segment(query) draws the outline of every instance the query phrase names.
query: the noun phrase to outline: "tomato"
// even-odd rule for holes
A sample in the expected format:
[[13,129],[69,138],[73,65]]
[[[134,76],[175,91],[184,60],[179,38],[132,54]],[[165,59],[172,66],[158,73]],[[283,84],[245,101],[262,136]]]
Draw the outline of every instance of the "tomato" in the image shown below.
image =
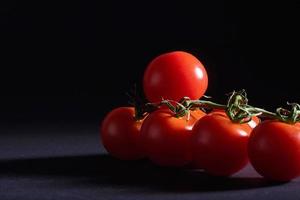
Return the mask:
[[163,54],[155,58],[148,66],[144,74],[143,85],[145,94],[147,98],[150,102],[159,102],[162,98],[167,99],[178,101],[183,97],[187,96],[193,99],[198,99],[203,96],[207,88],[208,84],[208,78],[207,73],[204,67],[200,61],[196,57],[186,52],[178,51]]
[[187,116],[179,118],[174,117],[174,114],[168,109],[159,109],[152,113],[147,117],[143,123],[141,130],[142,142],[146,156],[154,163],[163,166],[171,166],[176,167],[183,166],[189,163],[192,157],[190,149],[190,143],[191,131],[193,126],[199,118],[200,118],[206,114],[199,110],[192,111],[188,120]]
[[193,161],[196,166],[203,169],[207,172],[213,175],[222,176],[228,176],[238,171],[244,167],[248,162],[247,149],[247,145],[248,139],[252,129],[248,124],[241,124],[233,123],[226,115],[222,113],[217,112],[215,113],[211,113],[205,116],[198,121],[194,126],[192,131],[191,144],[193,156]]
[[115,109],[108,114],[103,121],[101,127],[101,133],[100,131],[102,142],[106,150],[113,156],[120,159],[125,160],[131,160],[138,159],[144,157],[144,155],[141,149],[140,142],[140,132],[142,121],[135,121],[134,116],[135,112],[133,107],[121,107]]
[[279,181],[288,181],[299,176],[300,176],[300,122],[295,125],[285,123],[278,121],[272,120],[268,120],[263,122],[254,129],[250,137],[248,146],[249,158],[251,163],[257,172],[268,179]]

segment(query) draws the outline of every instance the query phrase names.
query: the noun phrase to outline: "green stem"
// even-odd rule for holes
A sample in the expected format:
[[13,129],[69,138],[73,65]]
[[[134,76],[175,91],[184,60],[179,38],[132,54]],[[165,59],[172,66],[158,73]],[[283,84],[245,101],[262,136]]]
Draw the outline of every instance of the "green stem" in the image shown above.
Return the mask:
[[158,103],[149,104],[153,108],[157,109],[163,105],[165,105],[173,112],[175,117],[181,117],[189,114],[190,110],[198,108],[203,109],[219,109],[224,110],[228,117],[235,123],[245,123],[251,120],[252,116],[262,116],[269,119],[273,119],[292,124],[300,122],[300,105],[295,103],[289,103],[287,104],[293,108],[290,110],[279,108],[275,112],[271,112],[261,108],[254,107],[248,104],[248,100],[246,96],[246,92],[243,90],[237,92],[233,91],[229,98],[226,105],[221,104],[210,101],[204,100],[191,100],[190,98],[186,97],[183,98],[178,102],[170,100],[164,100]]
[[278,117],[276,113],[271,112],[264,109],[259,108],[250,106],[246,109],[250,112],[253,113],[253,116],[263,116],[269,118],[274,119]]
[[220,109],[224,110],[228,107],[225,105],[224,105],[210,101],[204,100],[194,100],[196,101],[191,101],[192,107],[209,108]]

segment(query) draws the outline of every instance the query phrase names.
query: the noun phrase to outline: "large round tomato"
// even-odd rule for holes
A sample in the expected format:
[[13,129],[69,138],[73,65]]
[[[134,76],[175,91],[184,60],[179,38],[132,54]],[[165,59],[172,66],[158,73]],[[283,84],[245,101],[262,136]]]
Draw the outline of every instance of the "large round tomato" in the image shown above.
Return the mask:
[[150,114],[145,120],[142,126],[141,130],[142,142],[146,156],[152,161],[157,164],[163,166],[172,166],[176,167],[183,166],[189,163],[192,157],[190,149],[190,143],[191,131],[193,126],[198,119],[205,115],[205,113],[199,110],[193,111],[192,110],[189,119],[185,116],[181,118],[176,118],[172,112],[168,109],[160,109]]
[[250,161],[255,169],[263,176],[267,178],[272,180],[283,181],[288,181],[299,176],[300,176],[300,127],[299,123],[295,125],[285,123],[273,120],[269,120],[263,122],[254,129],[250,137],[248,147],[249,157]]
[[133,107],[120,107],[112,111],[107,115],[102,123],[100,132],[101,136],[102,142],[106,150],[113,156],[120,159],[125,160],[130,160],[142,158],[144,155],[141,149],[140,142],[140,132],[142,121],[135,121],[134,116],[135,112]]
[[197,58],[190,54],[185,52],[178,51],[163,54],[155,58],[148,66],[144,74],[144,78],[143,83],[145,95],[150,102],[156,102],[161,101],[162,98],[167,99],[178,101],[183,97],[187,96],[193,99],[199,99],[205,92],[207,88],[208,84],[208,80],[207,73],[203,65]]
[[238,171],[244,167],[248,162],[247,148],[247,144],[250,133],[252,129],[248,124],[241,124],[233,123],[225,114],[216,112],[217,113],[211,113],[207,115],[202,118],[195,124],[193,128],[191,140],[191,144],[193,155],[193,159],[194,165],[205,170],[207,172],[213,175],[223,176],[227,176],[232,174]]

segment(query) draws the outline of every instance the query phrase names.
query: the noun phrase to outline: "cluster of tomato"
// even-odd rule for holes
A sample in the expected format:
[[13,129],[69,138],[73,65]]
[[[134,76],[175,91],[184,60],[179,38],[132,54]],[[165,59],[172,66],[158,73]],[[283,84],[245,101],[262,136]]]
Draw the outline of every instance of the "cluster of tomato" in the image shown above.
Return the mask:
[[[162,106],[138,118],[134,107],[119,107],[110,112],[102,122],[100,132],[103,145],[112,156],[124,160],[147,158],[157,165],[175,167],[190,166],[195,169],[201,169],[210,174],[220,176],[229,176],[237,172],[247,165],[249,160],[258,173],[269,179],[279,181],[287,181],[300,176],[300,123],[290,123],[275,119],[261,121],[258,117],[254,116],[244,123],[233,121],[225,110],[217,109],[207,113],[200,109],[191,109],[188,114],[180,115],[168,107]],[[177,51],[160,55],[149,64],[145,72],[143,81],[144,93],[150,103],[156,103],[166,99],[175,106],[184,96],[195,100],[203,97],[208,85],[208,78],[205,68],[197,58],[187,52]]]

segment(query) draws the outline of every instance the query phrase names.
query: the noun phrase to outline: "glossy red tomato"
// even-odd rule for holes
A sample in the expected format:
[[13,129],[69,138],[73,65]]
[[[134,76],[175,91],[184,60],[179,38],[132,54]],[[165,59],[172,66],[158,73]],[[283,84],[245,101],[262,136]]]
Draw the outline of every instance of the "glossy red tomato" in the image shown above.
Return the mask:
[[144,157],[143,151],[141,150],[140,141],[140,132],[142,121],[135,121],[134,116],[135,112],[133,107],[120,107],[112,111],[107,115],[102,123],[100,132],[101,136],[102,142],[106,150],[113,156],[120,159],[125,160],[131,160],[138,159]]
[[171,166],[176,167],[183,166],[187,164],[191,161],[190,140],[192,127],[198,119],[206,114],[200,110],[192,111],[189,119],[187,119],[187,116],[181,118],[177,118],[173,116],[174,114],[168,109],[160,109],[150,114],[145,120],[142,126],[141,130],[142,142],[146,155],[150,160],[159,165],[164,166]]
[[178,51],[163,54],[155,58],[148,66],[144,74],[144,78],[143,83],[144,91],[147,98],[151,102],[156,102],[161,101],[162,98],[167,99],[178,101],[183,97],[187,96],[193,99],[198,99],[203,96],[207,88],[208,84],[208,80],[207,73],[204,67],[200,61],[196,57],[186,52]]
[[252,129],[248,124],[239,124],[231,122],[229,118],[222,113],[211,113],[207,115],[202,118],[194,125],[191,140],[191,144],[193,155],[193,161],[196,166],[203,169],[207,172],[213,175],[224,176],[228,176],[240,170],[248,163],[247,146],[249,136]]
[[248,147],[249,157],[251,162],[253,166],[260,174],[268,179],[279,181],[288,181],[297,177],[300,176],[300,124],[293,125],[273,120],[263,122],[254,129],[250,137]]

